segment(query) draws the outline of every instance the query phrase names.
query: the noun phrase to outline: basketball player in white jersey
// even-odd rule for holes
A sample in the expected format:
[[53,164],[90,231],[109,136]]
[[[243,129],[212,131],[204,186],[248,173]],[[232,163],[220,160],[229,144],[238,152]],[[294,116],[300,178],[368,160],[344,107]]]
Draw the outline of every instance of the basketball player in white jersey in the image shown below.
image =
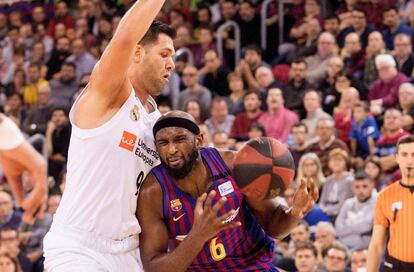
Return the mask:
[[45,269],[52,272],[71,271],[142,271],[138,247],[139,243],[138,236],[141,230],[135,215],[139,185],[150,170],[160,162],[155,148],[152,133],[152,127],[160,115],[152,96],[161,93],[174,66],[172,57],[175,53],[173,45],[175,31],[166,25],[153,21],[165,0],[141,0],[134,4],[121,20],[115,34],[92,73],[90,81],[73,106],[69,115],[72,126],[72,133],[68,156],[66,187],[61,201],[53,220],[52,226],[44,241]]
[[[39,208],[46,199],[47,192],[46,175],[47,166],[46,161],[25,139],[17,126],[11,119],[0,113],[0,165],[4,173],[11,188],[16,201],[16,205],[24,210],[22,219],[25,223],[32,224],[34,221],[33,217]],[[25,198],[22,178],[23,172],[27,172],[29,176],[29,180],[32,184],[33,188],[30,194]]]

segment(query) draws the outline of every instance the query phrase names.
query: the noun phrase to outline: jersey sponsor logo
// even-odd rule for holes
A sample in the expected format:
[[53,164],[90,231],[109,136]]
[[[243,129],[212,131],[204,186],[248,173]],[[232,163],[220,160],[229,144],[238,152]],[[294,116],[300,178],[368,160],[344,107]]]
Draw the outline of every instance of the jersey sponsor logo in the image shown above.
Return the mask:
[[228,181],[218,186],[219,192],[220,192],[220,196],[225,196],[233,192],[234,192],[234,188],[231,182],[232,181]]
[[137,136],[127,131],[124,131],[120,142],[118,146],[132,152],[134,148],[137,138]]
[[131,120],[136,122],[137,121],[138,121],[140,116],[139,111],[139,107],[136,105],[134,105],[130,112],[130,116]]
[[181,215],[177,217],[173,217],[173,221],[176,222],[182,218],[185,214],[184,212],[182,215],[181,213]]
[[182,204],[180,200],[181,199],[173,199],[175,200],[171,200],[170,203],[171,210],[177,212],[181,210],[182,208]]

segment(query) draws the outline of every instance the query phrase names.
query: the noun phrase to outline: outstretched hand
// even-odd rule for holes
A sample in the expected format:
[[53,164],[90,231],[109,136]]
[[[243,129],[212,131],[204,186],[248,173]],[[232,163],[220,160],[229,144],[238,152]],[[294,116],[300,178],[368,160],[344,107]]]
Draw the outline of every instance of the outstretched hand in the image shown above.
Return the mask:
[[319,196],[318,189],[314,182],[312,178],[310,178],[306,180],[305,179],[301,179],[299,188],[296,191],[293,198],[292,214],[302,219],[313,207]]
[[205,193],[198,198],[194,212],[194,221],[192,229],[193,234],[201,239],[205,242],[207,241],[222,231],[225,230],[240,226],[240,222],[229,220],[235,216],[236,212],[234,209],[220,216],[217,216],[217,213],[227,200],[224,196],[216,203],[212,206],[212,201],[216,194],[214,190],[209,193],[210,194]]

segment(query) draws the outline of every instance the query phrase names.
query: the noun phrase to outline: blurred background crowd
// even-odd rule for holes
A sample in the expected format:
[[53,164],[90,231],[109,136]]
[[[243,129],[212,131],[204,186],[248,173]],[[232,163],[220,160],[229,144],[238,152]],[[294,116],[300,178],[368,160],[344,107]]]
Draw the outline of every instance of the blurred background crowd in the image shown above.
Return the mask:
[[[175,109],[186,111],[196,119],[204,136],[206,146],[236,150],[246,141],[257,136],[271,136],[288,145],[297,166],[296,180],[312,177],[320,189],[320,198],[315,208],[294,228],[287,240],[277,243],[273,263],[287,271],[363,271],[372,230],[375,200],[379,191],[401,177],[394,156],[398,139],[414,131],[414,56],[412,52],[414,28],[414,0],[217,0],[169,0],[157,17],[177,29],[175,62],[176,67],[162,95],[156,99],[162,113]],[[49,196],[32,223],[22,222],[20,212],[14,209],[12,196],[0,168],[0,271],[43,271],[42,240],[50,225],[65,186],[66,165],[71,128],[68,116],[71,105],[89,80],[90,73],[110,40],[122,16],[135,1],[129,0],[15,1],[0,5],[0,109],[20,127],[31,144],[48,159]],[[296,182],[278,199],[287,206],[291,205]],[[31,177],[26,177],[28,192]]]

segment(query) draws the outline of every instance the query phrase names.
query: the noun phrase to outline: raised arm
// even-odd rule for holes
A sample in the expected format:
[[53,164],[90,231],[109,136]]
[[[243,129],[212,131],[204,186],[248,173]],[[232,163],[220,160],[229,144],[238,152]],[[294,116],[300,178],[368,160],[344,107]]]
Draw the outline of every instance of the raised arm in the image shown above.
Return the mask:
[[[126,97],[128,89],[122,87],[126,82],[128,68],[133,54],[138,43],[145,34],[149,27],[161,8],[165,0],[139,0],[130,8],[121,20],[113,37],[104,52],[100,60],[94,68],[91,77],[88,92],[97,93],[99,97],[106,102],[107,107],[114,102],[117,97]],[[123,90],[126,94],[120,94]]]
[[[224,198],[216,203],[213,207],[211,203],[215,193],[210,193],[209,197],[205,194],[198,198],[194,214],[194,223],[191,230],[178,247],[173,250],[168,252],[168,243],[169,237],[167,228],[163,220],[162,204],[163,194],[162,190],[152,174],[149,174],[144,182],[138,198],[137,213],[137,217],[140,223],[142,230],[140,237],[140,247],[141,257],[145,271],[152,271],[163,272],[176,271],[174,272],[186,271],[201,250],[206,241],[210,239],[220,231],[234,227],[239,226],[239,222],[231,222],[224,224],[221,222],[234,213],[234,211],[225,214],[220,217],[216,217],[217,212],[225,202]],[[206,205],[203,206],[204,200]]]

